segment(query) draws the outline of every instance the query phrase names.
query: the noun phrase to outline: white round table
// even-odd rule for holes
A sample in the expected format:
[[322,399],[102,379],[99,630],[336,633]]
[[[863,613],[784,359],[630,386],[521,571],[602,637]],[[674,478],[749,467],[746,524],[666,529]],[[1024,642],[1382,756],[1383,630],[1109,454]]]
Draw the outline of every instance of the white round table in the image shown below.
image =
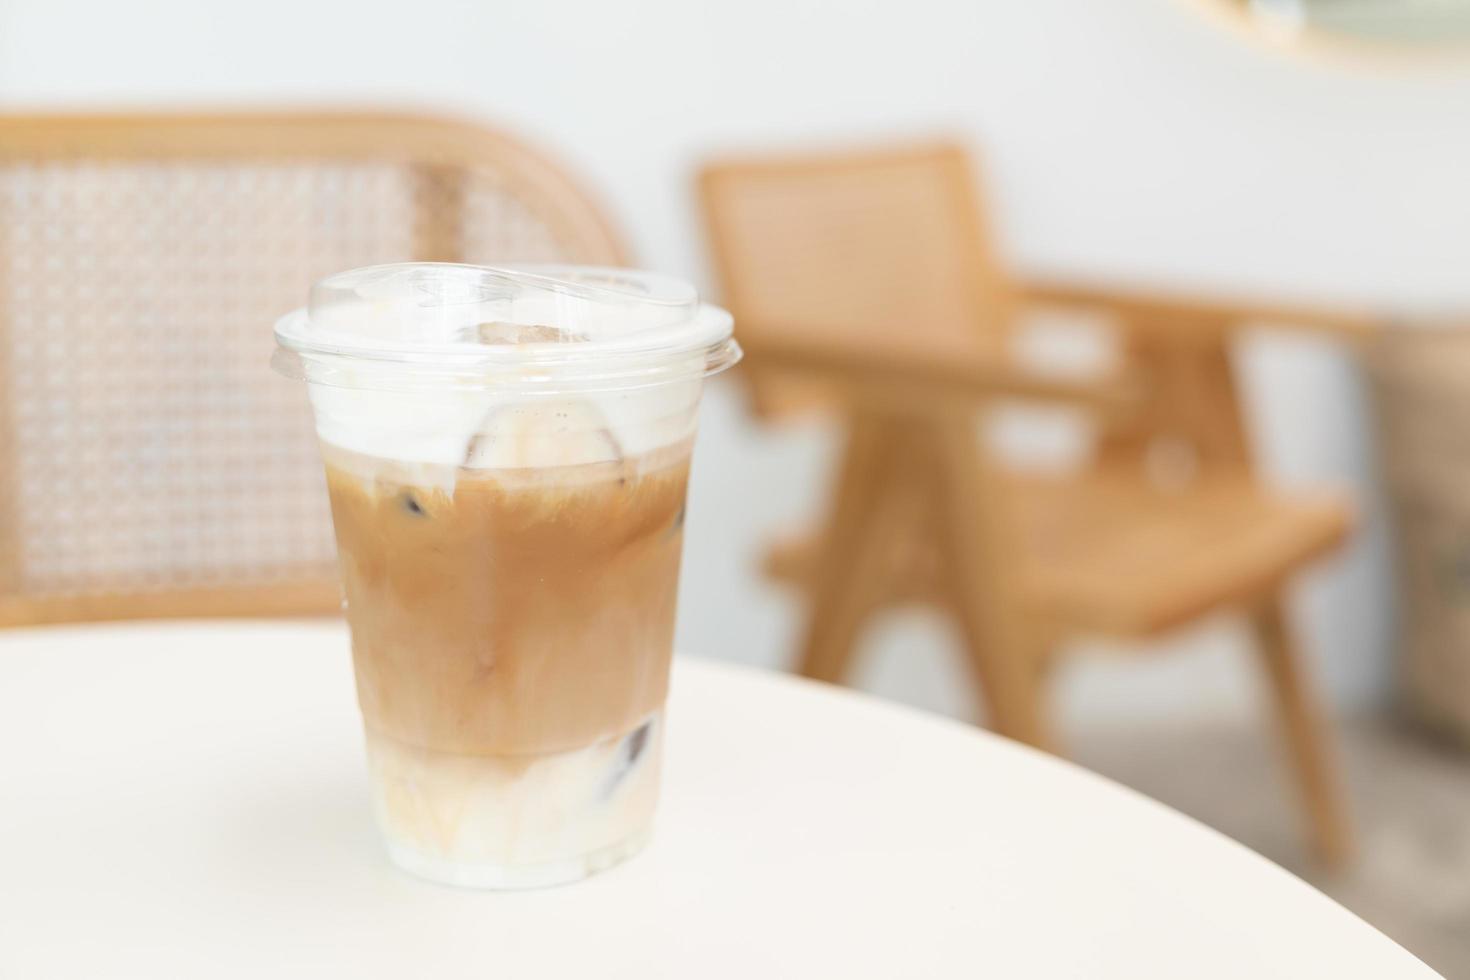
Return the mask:
[[472,893],[414,880],[387,864],[371,820],[345,632],[340,626],[235,622],[35,629],[0,633],[0,977],[631,977],[831,977],[1422,978],[1436,975],[1393,942],[1283,870],[1173,811],[1079,769],[960,724],[797,679],[683,659],[676,668],[669,720],[665,793],[652,845],[629,863],[580,884],[531,893]]

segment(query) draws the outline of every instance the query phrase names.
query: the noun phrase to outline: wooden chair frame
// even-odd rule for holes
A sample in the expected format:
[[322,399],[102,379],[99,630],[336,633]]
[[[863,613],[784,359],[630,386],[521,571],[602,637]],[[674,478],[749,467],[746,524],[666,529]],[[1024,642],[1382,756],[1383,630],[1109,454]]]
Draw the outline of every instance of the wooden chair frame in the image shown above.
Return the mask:
[[[572,243],[581,261],[610,265],[624,265],[629,252],[605,214],[568,175],[516,139],[478,125],[430,117],[366,112],[271,112],[229,111],[220,113],[0,114],[0,164],[73,162],[233,160],[336,163],[362,161],[401,164],[413,174],[415,201],[459,194],[461,175],[473,169],[491,169],[517,199],[532,203],[561,241]],[[23,593],[13,504],[17,493],[11,466],[0,466],[0,626],[91,620],[195,616],[266,616],[332,613],[340,608],[340,589],[335,577],[243,586],[148,589],[100,594],[37,596]],[[448,207],[432,211],[421,205],[416,208],[414,235],[416,258],[427,261],[461,261],[461,228]],[[0,388],[0,459],[8,454],[14,420],[7,393]],[[0,304],[0,351],[9,341],[4,306]],[[6,293],[6,257],[0,254],[0,296]]]
[[[1285,569],[1244,581],[1234,592],[1175,596],[1164,615],[1147,622],[1109,622],[1105,612],[1036,608],[1016,557],[1023,553],[1015,522],[1004,506],[1008,478],[978,446],[972,419],[997,402],[1019,398],[1073,404],[1097,414],[1101,436],[1099,466],[1137,464],[1145,443],[1161,431],[1182,427],[1198,443],[1199,463],[1215,476],[1255,482],[1227,347],[1238,329],[1250,325],[1288,326],[1355,343],[1373,333],[1380,321],[1364,313],[1110,289],[1085,284],[1005,279],[983,241],[971,169],[962,149],[945,144],[872,153],[715,163],[702,171],[699,188],[715,263],[747,353],[746,373],[759,412],[782,401],[763,397],[762,387],[798,379],[835,394],[848,433],[832,501],[819,535],[778,544],[767,560],[767,573],[799,585],[809,600],[798,667],[806,676],[836,682],[846,674],[865,619],[884,604],[914,599],[937,605],[955,618],[991,724],[999,732],[1046,749],[1056,745],[1044,708],[1046,679],[1059,641],[1080,629],[1126,637],[1148,637],[1221,607],[1244,609],[1255,628],[1262,665],[1300,785],[1316,851],[1327,862],[1341,862],[1351,850],[1351,837],[1321,714],[1307,688],[1289,634],[1282,597]],[[895,156],[929,157],[956,210],[975,218],[966,241],[969,288],[987,297],[989,315],[1005,329],[1030,309],[1063,307],[1103,315],[1123,336],[1124,371],[1098,380],[1041,378],[1002,358],[957,364],[812,343],[777,323],[752,322],[722,215],[726,181],[785,175],[797,177],[887,163]],[[1328,532],[1316,554],[1341,538]]]

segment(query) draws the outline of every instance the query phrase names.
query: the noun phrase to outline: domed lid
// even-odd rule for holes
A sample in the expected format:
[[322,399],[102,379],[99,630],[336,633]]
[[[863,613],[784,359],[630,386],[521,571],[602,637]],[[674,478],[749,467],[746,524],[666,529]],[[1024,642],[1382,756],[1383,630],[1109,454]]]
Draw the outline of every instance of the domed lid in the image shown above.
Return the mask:
[[566,390],[634,387],[709,375],[732,366],[740,357],[728,312],[701,302],[693,286],[672,278],[624,269],[565,266],[492,267],[436,263],[405,263],[362,268],[329,276],[312,287],[308,306],[283,317],[276,326],[278,370],[319,384],[375,388],[492,387],[502,389]]

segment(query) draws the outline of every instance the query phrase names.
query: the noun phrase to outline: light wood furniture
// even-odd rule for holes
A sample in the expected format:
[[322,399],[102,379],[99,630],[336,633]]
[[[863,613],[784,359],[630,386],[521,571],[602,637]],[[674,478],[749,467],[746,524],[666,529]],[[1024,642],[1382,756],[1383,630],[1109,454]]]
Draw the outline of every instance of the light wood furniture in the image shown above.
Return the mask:
[[622,262],[625,250],[599,209],[563,172],[517,141],[477,126],[407,115],[230,113],[219,115],[0,115],[0,625],[124,617],[328,612],[340,603],[321,468],[302,388],[271,375],[273,319],[304,302],[310,283],[325,274],[354,266],[401,260]]
[[[779,415],[827,398],[842,407],[848,439],[824,529],[780,542],[770,555],[767,571],[804,589],[810,604],[799,662],[802,674],[835,682],[845,675],[865,619],[888,603],[916,600],[937,604],[958,620],[990,720],[997,730],[1033,745],[1055,747],[1044,690],[1061,641],[1080,634],[1146,639],[1220,609],[1245,611],[1256,627],[1262,664],[1301,788],[1317,851],[1328,862],[1343,859],[1351,844],[1325,724],[1308,687],[1286,623],[1281,594],[1291,575],[1344,540],[1352,524],[1348,508],[1332,496],[1284,496],[1265,489],[1254,475],[1228,350],[1233,331],[1249,324],[1283,325],[1354,338],[1372,326],[1360,316],[1020,281],[1006,275],[984,233],[969,161],[957,146],[940,145],[868,154],[724,162],[706,168],[699,183],[717,268],[749,358],[745,369],[760,413]],[[1090,465],[1059,475],[1018,475],[982,451],[977,412],[1010,397],[1063,399],[1092,411],[1097,447]],[[1027,369],[1017,352],[1026,313],[1042,306],[1075,308],[1104,316],[1121,337],[1115,366],[1092,376],[1050,376]]]

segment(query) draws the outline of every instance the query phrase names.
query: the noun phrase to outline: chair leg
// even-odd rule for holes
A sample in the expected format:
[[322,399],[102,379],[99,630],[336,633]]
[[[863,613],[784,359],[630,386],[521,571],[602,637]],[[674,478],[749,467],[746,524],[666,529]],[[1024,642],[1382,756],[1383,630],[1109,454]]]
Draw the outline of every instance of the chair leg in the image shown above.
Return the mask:
[[837,481],[833,510],[819,544],[807,590],[809,605],[797,670],[806,677],[836,683],[844,679],[851,662],[862,623],[881,600],[885,555],[884,526],[895,520],[890,501],[885,499],[892,491],[889,478],[897,447],[888,426],[877,419],[854,418]]
[[1001,507],[1000,493],[977,441],[972,420],[962,417],[944,426],[939,436],[930,444],[937,457],[939,478],[936,532],[943,562],[949,600],[963,633],[965,653],[977,680],[992,728],[1002,735],[1048,751],[1053,741],[1044,713],[1046,665],[1022,612],[1023,598],[1013,564],[1020,552],[1013,546]]
[[1310,826],[1314,849],[1320,860],[1329,867],[1339,867],[1350,858],[1353,848],[1349,817],[1338,777],[1328,724],[1309,693],[1280,596],[1274,597],[1253,614],[1259,651],[1272,692]]
[[1036,748],[1056,754],[1059,748],[1046,708],[1048,672],[1040,654],[1025,642],[997,643],[994,630],[986,627],[985,618],[991,613],[972,602],[964,602],[956,609],[964,638],[965,653],[978,682],[980,696],[992,729],[998,733]]

